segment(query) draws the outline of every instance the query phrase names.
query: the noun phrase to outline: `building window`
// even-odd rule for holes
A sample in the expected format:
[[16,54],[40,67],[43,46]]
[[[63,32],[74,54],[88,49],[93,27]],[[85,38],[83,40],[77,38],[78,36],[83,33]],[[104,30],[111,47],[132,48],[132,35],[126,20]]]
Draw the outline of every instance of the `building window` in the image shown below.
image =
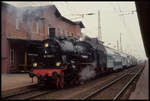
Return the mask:
[[48,37],[49,35],[49,28],[51,27],[48,27]]
[[72,36],[72,33],[70,31],[69,36]]
[[67,32],[66,36],[69,36],[69,32]]
[[14,63],[14,49],[10,49],[10,64],[13,65]]
[[65,31],[63,29],[63,34],[65,34]]
[[36,33],[40,34],[39,33],[39,21],[37,21],[36,24]]
[[58,27],[57,32],[58,30],[57,34],[60,34],[60,29]]
[[16,30],[19,30],[19,20],[20,19],[16,18]]
[[60,30],[60,34],[63,34],[63,32],[64,31]]

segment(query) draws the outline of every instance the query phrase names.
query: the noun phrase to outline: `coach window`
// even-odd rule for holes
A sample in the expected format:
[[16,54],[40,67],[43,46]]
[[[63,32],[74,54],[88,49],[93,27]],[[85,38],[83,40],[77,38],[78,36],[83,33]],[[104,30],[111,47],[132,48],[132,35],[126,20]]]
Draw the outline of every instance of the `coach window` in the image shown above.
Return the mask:
[[14,49],[11,48],[10,51],[10,64],[13,65],[14,63]]

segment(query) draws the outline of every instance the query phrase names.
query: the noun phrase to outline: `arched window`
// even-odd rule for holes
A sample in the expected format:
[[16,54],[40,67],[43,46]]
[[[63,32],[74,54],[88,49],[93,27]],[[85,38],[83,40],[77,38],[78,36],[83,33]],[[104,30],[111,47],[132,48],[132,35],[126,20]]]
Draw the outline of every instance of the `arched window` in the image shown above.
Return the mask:
[[39,28],[40,30],[39,26],[40,28],[39,23],[39,19],[36,23],[36,33],[39,34]]
[[16,16],[16,30],[19,30],[19,23],[20,25],[19,20]]

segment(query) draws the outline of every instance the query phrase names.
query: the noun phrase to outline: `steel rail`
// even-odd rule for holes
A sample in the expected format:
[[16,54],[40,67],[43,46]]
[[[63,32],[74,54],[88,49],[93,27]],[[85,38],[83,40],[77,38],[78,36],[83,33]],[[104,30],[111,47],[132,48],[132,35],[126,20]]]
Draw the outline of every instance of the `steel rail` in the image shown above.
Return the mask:
[[[21,88],[17,88],[9,91],[7,91],[8,92],[8,94],[7,93],[4,96],[2,96],[3,99],[9,98],[10,97],[20,95],[29,92],[37,90],[37,88],[33,88],[31,89],[30,87],[32,86],[37,86],[37,85],[30,85],[31,86],[21,87]],[[16,90],[21,90],[20,92],[16,92]],[[25,90],[24,92],[23,90]],[[6,92],[6,91],[5,91]],[[11,93],[10,93],[11,92]]]
[[140,74],[144,68],[144,67],[138,71],[134,76],[131,80],[130,78],[130,80],[122,89],[113,99],[114,100],[118,99],[120,96],[125,90],[129,85],[130,84],[132,83],[134,79],[139,75],[137,74]]
[[104,90],[106,88],[118,81],[126,76],[128,74],[125,74],[120,77],[114,80],[107,84],[103,87],[99,89],[98,89],[87,96],[83,98],[81,98],[81,100],[85,100],[93,96],[97,93]]
[[[31,86],[24,87],[16,89],[15,88],[13,92],[13,90],[9,92],[8,93],[7,95],[5,94],[6,95],[1,98],[4,99],[15,99],[15,96],[17,100],[19,96],[19,99],[21,98],[21,99],[30,99],[41,95],[56,91],[57,90],[54,90],[50,89],[52,90],[47,90],[47,88],[43,88],[39,86],[35,85],[31,85]],[[31,94],[29,93],[33,93],[31,95],[27,96],[26,95]],[[24,96],[25,95],[25,97],[22,97],[22,98],[20,96]],[[39,93],[37,92],[40,91]]]
[[3,99],[7,99],[11,98],[15,96],[19,96],[27,93],[37,91],[37,89],[32,89],[34,90],[27,91],[20,93],[15,94],[5,97],[3,97]]
[[40,94],[34,95],[24,99],[25,100],[29,100],[36,97],[50,93],[52,93],[58,90],[49,90],[47,91],[46,91]]
[[[23,96],[27,94],[28,95],[29,93],[29,92],[24,93],[22,94],[18,94],[7,98],[5,99],[18,99],[25,100],[29,100],[36,97],[46,94],[55,92],[57,90],[45,90],[47,91],[42,91],[36,94],[35,92],[35,95],[33,91],[31,92],[30,93],[33,93],[31,95],[25,97]],[[21,97],[17,98],[19,95]],[[40,90],[36,90],[34,91],[38,91]],[[16,98],[14,97],[16,96]]]
[[[86,100],[90,98],[99,92],[103,91],[104,89],[110,86],[123,78],[129,74],[127,73],[124,74],[120,77],[114,80],[107,84],[103,87],[99,89],[96,90],[85,97],[79,99],[83,100]],[[139,66],[138,65],[138,67],[139,67]],[[132,71],[131,70],[131,72],[132,72]]]

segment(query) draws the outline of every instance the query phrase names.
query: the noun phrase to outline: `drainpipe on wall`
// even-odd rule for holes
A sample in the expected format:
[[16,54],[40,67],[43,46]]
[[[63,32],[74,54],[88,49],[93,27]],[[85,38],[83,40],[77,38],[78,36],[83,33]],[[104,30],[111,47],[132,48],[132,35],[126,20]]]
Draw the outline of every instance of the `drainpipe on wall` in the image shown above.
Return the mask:
[[24,64],[25,62],[24,66],[24,70],[28,69],[27,68],[27,52],[25,52],[25,55]]

